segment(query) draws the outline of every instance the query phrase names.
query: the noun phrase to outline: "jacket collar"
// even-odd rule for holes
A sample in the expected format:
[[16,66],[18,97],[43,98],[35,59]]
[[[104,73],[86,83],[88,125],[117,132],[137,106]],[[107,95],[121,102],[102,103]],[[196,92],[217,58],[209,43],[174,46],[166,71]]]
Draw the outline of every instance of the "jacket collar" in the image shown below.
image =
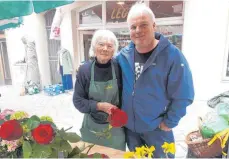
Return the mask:
[[[151,55],[145,64],[142,72],[143,72],[149,67],[152,65],[154,65],[154,63],[158,54],[162,52],[170,43],[164,36],[159,33],[155,33],[155,37],[158,41],[159,40],[158,46],[155,49],[153,54],[151,54]],[[121,55],[122,53],[126,58],[128,62],[131,67],[133,72],[134,72],[134,56],[135,48],[135,44],[131,41],[129,45],[121,51]]]

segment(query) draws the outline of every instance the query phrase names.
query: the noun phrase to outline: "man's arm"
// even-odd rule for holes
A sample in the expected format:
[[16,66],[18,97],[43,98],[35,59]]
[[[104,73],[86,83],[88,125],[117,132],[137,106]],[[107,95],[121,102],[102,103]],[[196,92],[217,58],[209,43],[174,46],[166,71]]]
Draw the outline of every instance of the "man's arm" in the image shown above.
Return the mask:
[[168,127],[169,128],[173,128],[178,125],[178,124],[180,120],[186,113],[186,107],[191,104],[192,104],[194,97],[194,88],[193,83],[192,74],[187,61],[183,55],[183,54],[178,51],[180,50],[174,50],[179,52],[174,54],[176,55],[175,56],[169,73],[168,79],[167,88],[168,97],[170,98],[171,102],[167,109],[167,113],[164,117],[163,123],[159,126],[163,127],[164,125]]

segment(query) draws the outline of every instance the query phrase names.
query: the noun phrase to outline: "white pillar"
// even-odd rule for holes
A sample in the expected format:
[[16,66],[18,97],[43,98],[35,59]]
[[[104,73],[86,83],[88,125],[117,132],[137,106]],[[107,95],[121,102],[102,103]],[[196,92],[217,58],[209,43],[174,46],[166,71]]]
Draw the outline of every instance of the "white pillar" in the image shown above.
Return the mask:
[[33,17],[35,19],[34,22],[34,38],[36,46],[37,56],[38,60],[38,64],[40,73],[41,81],[41,85],[43,86],[51,84],[51,75],[49,61],[48,47],[47,40],[48,39],[46,30],[45,19],[43,15],[39,14],[34,14]]
[[71,55],[73,64],[73,72],[72,76],[73,78],[73,82],[74,84],[75,77],[76,71],[75,73],[76,67],[75,62],[77,57],[75,56],[76,52],[76,43],[75,31],[74,33],[75,29],[73,28],[77,25],[73,25],[76,23],[73,23],[72,11],[66,11],[65,10],[64,15],[61,25],[61,32],[60,30],[61,36],[61,46],[69,51]]

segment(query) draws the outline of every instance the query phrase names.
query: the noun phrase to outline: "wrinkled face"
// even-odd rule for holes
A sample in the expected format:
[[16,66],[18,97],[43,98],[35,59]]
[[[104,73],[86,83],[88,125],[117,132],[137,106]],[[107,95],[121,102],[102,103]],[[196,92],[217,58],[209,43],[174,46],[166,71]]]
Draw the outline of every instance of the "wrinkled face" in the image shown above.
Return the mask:
[[95,55],[97,59],[98,62],[102,64],[106,64],[113,56],[115,48],[115,45],[113,40],[105,38],[101,38],[103,39],[99,39],[96,44],[95,49]]
[[142,14],[136,14],[131,17],[128,22],[130,33],[130,37],[132,41],[133,41],[136,46],[137,47],[141,48],[148,47],[154,40],[155,24],[152,19],[150,15],[144,12],[140,13]]

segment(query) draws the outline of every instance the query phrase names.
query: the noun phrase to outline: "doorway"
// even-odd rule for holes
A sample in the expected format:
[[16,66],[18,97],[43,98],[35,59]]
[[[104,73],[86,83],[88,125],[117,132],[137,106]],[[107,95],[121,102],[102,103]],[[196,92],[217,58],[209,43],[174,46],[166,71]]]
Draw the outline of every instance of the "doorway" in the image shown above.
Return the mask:
[[0,39],[0,85],[11,85],[12,83],[11,75],[10,70],[8,55],[7,49],[7,45],[5,39]]
[[80,45],[80,49],[83,54],[83,57],[81,57],[81,62],[86,61],[88,61],[90,58],[90,54],[89,54],[91,43],[92,38],[94,33],[94,31],[81,31],[80,34],[80,39],[81,43]]

